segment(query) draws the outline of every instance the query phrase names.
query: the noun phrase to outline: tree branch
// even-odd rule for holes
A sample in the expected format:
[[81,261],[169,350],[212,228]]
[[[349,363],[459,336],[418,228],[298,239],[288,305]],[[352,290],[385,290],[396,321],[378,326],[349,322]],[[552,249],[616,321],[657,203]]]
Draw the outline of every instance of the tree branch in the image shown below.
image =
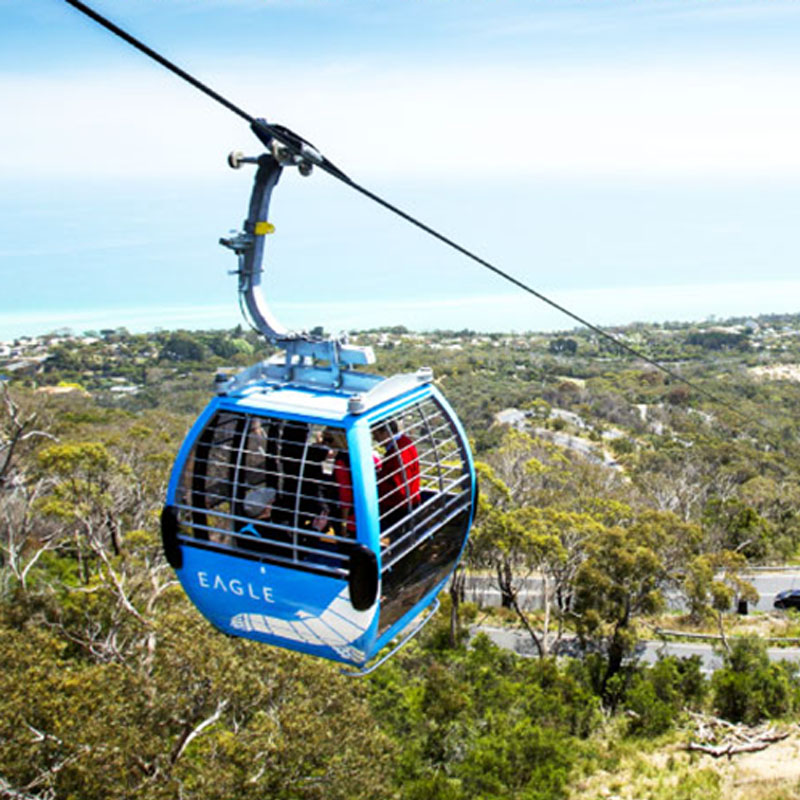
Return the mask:
[[133,605],[126,594],[120,578],[111,565],[109,559],[102,546],[92,548],[100,557],[104,563],[108,571],[110,577],[116,589],[123,607],[127,610],[141,622],[146,625],[150,624]]
[[191,742],[206,729],[218,721],[224,710],[228,704],[228,700],[218,700],[216,711],[208,718],[202,722],[184,736],[180,742],[178,749],[171,758],[171,763],[175,764],[185,751]]

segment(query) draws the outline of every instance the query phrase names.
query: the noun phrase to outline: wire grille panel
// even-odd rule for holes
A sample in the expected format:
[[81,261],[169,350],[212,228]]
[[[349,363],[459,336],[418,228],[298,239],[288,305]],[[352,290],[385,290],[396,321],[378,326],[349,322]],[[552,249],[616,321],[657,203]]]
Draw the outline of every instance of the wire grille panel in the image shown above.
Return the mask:
[[454,566],[467,535],[473,496],[466,446],[452,420],[434,397],[429,397],[397,414],[372,424],[372,433],[378,449],[378,499],[381,535],[382,603],[379,627],[382,632],[417,604]]
[[233,411],[218,411],[210,420],[191,449],[179,481],[176,503],[181,543],[346,580],[356,538],[356,515],[350,458],[361,458],[366,468],[371,458],[375,469],[381,561],[381,629],[386,628],[420,600],[453,567],[465,540],[472,507],[472,483],[467,450],[452,419],[438,400],[430,396],[370,425],[373,453],[349,453],[344,429]]
[[230,412],[218,412],[211,420],[192,449],[180,481],[177,506],[183,542],[296,568],[345,578],[355,527],[355,513],[348,455],[343,430],[294,421]]

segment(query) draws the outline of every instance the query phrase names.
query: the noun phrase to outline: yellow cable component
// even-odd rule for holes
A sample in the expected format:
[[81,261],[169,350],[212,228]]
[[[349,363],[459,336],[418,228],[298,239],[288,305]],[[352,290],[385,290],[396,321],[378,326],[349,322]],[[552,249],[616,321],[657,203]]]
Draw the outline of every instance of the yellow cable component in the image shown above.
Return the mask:
[[255,235],[265,235],[274,233],[276,229],[273,224],[267,221],[259,221],[255,223],[254,231]]

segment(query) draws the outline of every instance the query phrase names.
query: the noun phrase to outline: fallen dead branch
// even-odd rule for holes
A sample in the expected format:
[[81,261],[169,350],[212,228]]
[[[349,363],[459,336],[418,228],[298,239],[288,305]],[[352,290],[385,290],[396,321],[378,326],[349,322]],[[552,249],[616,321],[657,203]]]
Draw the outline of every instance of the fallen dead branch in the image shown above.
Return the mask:
[[730,759],[734,754],[762,751],[772,744],[788,738],[792,731],[778,730],[769,724],[758,726],[749,726],[742,724],[735,724],[721,718],[695,713],[689,714],[696,726],[692,739],[685,746],[686,751],[701,752],[716,758],[725,756]]

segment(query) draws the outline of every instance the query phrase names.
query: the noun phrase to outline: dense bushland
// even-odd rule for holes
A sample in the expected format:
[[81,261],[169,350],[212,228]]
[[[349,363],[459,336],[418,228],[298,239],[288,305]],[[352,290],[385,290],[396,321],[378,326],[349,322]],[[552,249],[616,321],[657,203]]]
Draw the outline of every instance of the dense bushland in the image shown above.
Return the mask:
[[[157,519],[172,460],[193,415],[206,400],[211,367],[241,363],[266,353],[242,330],[225,333],[130,335],[114,331],[89,346],[59,344],[39,372],[15,379],[0,392],[0,794],[25,798],[359,798],[556,798],[566,796],[577,779],[611,763],[614,742],[670,735],[687,710],[707,710],[738,722],[796,716],[800,694],[796,669],[768,662],[762,644],[729,638],[726,616],[739,599],[752,599],[748,565],[796,556],[800,539],[797,420],[800,392],[794,383],[763,381],[747,373],[748,339],[652,337],[653,348],[688,363],[692,378],[770,426],[768,431],[669,383],[651,369],[610,354],[580,335],[536,341],[463,336],[455,349],[445,333],[426,343],[397,332],[379,347],[379,369],[388,372],[431,364],[475,440],[482,486],[481,505],[469,549],[436,620],[425,633],[367,680],[344,678],[335,666],[215,633],[190,606],[161,555]],[[723,633],[724,667],[708,680],[695,660],[664,659],[649,669],[636,662],[643,618],[663,610],[667,591],[684,598],[686,623],[713,624]],[[523,628],[537,656],[524,659],[497,648],[473,627],[486,615],[464,601],[465,569],[493,577],[506,606],[491,619]],[[524,581],[533,574],[544,583],[543,609],[531,612],[519,601]],[[518,429],[493,423],[497,412],[512,406],[520,412]],[[64,381],[90,388],[52,396],[35,390]],[[138,392],[113,393],[113,378],[137,382]]]

